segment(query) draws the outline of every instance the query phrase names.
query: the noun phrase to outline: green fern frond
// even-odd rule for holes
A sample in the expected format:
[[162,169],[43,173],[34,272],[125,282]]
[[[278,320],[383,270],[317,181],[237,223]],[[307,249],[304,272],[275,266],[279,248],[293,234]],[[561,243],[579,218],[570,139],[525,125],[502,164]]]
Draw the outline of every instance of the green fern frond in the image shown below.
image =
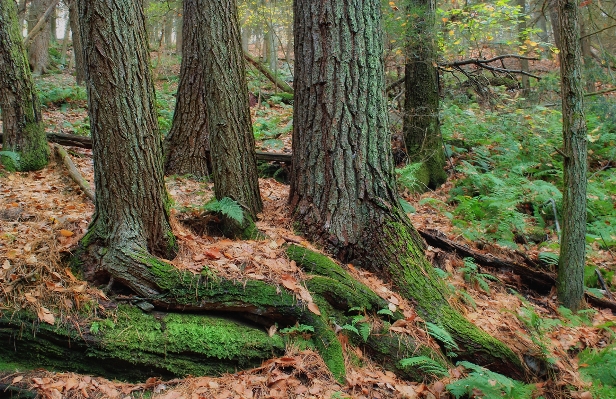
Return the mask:
[[467,395],[470,397],[477,397],[477,391],[481,392],[483,399],[499,399],[503,398],[520,399],[532,398],[532,394],[535,389],[534,385],[528,385],[468,362],[463,361],[456,363],[471,371],[468,377],[454,382],[446,386],[447,390],[457,398]]
[[227,217],[234,220],[241,225],[244,221],[244,212],[241,206],[237,202],[232,199],[228,197],[225,197],[220,200],[213,199],[204,206],[205,211],[218,212]]
[[447,349],[453,349],[460,350],[457,344],[454,340],[452,336],[446,330],[439,326],[435,324],[430,322],[426,322],[426,326],[428,334],[437,340],[443,343]]
[[417,357],[407,358],[400,361],[401,366],[404,367],[418,368],[424,372],[428,374],[432,374],[438,377],[444,377],[449,375],[448,371],[443,365],[436,361],[428,357],[424,356],[419,356]]

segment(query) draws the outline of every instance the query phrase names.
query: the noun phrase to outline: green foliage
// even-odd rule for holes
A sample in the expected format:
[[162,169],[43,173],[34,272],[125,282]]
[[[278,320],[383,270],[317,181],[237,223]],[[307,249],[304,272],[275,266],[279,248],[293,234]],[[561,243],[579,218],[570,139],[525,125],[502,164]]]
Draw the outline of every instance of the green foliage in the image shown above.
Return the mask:
[[296,324],[296,325],[289,327],[281,329],[280,332],[282,334],[293,335],[295,335],[300,334],[298,335],[309,334],[314,333],[315,330],[313,326],[309,325],[300,324]]
[[538,259],[542,264],[553,267],[558,265],[559,261],[559,256],[560,255],[549,252],[540,252],[538,255]]
[[10,170],[19,170],[20,162],[21,158],[19,153],[12,151],[0,151],[0,163],[5,165]]
[[398,184],[404,188],[408,189],[412,192],[421,192],[425,191],[426,187],[426,179],[421,176],[424,168],[424,164],[420,162],[416,163],[408,164],[401,168],[396,168],[397,180]]
[[419,356],[415,357],[403,359],[400,362],[402,367],[407,367],[418,368],[428,374],[432,374],[438,377],[444,377],[449,375],[448,371],[443,365],[436,361],[428,357],[424,356]]
[[558,312],[561,317],[565,319],[565,324],[572,327],[588,326],[592,326],[592,320],[593,316],[598,312],[593,309],[584,309],[580,310],[575,313],[569,309],[561,306],[558,308]]
[[400,197],[399,202],[401,207],[405,213],[415,213],[416,211],[415,207],[414,207],[407,201],[401,198]]
[[44,81],[39,79],[35,81],[37,88],[37,90],[41,104],[48,107],[53,106],[66,106],[71,105],[71,103],[87,101],[87,94],[84,87],[76,85],[59,85],[55,82]]
[[426,328],[429,335],[444,345],[447,351],[447,355],[451,357],[455,357],[457,355],[451,351],[453,350],[460,350],[457,344],[454,340],[450,333],[441,327],[435,324],[430,322],[426,322]]
[[493,372],[487,369],[465,361],[456,363],[471,371],[469,375],[465,378],[454,382],[446,386],[447,390],[457,398],[467,395],[472,398],[479,397],[486,399],[499,399],[503,398],[518,399],[531,399],[535,386],[531,384],[526,384],[509,378],[501,374]]
[[489,286],[486,280],[498,281],[498,278],[490,274],[486,273],[480,273],[478,269],[478,265],[474,262],[473,258],[466,257],[468,258],[464,258],[464,266],[461,270],[465,280],[466,281],[474,285],[476,285],[485,292],[489,294],[490,290]]
[[579,353],[579,370],[582,378],[592,383],[591,390],[595,397],[600,398],[616,398],[616,347],[612,345],[601,350],[591,349],[586,349]]
[[220,200],[213,199],[207,203],[204,207],[204,211],[216,212],[222,214],[222,215],[234,220],[241,225],[244,223],[244,212],[241,206],[235,201],[227,197],[225,197]]

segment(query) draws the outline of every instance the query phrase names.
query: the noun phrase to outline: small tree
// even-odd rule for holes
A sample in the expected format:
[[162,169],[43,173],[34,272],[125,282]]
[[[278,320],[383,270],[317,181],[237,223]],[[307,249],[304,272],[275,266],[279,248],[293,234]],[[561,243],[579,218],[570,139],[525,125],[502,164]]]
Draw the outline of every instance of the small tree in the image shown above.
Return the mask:
[[405,4],[409,20],[406,35],[405,92],[405,99],[403,129],[405,143],[409,162],[422,162],[423,174],[429,176],[428,187],[436,188],[446,181],[447,175],[444,169],[446,162],[439,122],[439,78],[437,66],[437,46],[434,38],[435,18],[435,0],[407,0]]
[[41,169],[47,165],[49,158],[49,148],[47,144],[43,125],[38,97],[34,87],[23,44],[23,39],[18,23],[16,6],[13,0],[0,0],[0,107],[2,111],[3,127],[3,150],[0,154],[0,162],[4,164],[7,169],[24,171]]
[[587,129],[584,111],[584,94],[582,76],[580,34],[578,0],[558,0],[559,20],[561,87],[563,122],[564,168],[563,223],[558,273],[558,298],[563,305],[575,311],[581,308],[584,290],[586,217],[587,159]]
[[[33,73],[37,75],[42,74],[47,72],[49,65],[49,50],[51,38],[51,24],[46,20],[44,26],[40,32],[35,35],[28,49],[29,62]],[[28,17],[28,30],[31,31],[52,3],[52,0],[32,0]]]

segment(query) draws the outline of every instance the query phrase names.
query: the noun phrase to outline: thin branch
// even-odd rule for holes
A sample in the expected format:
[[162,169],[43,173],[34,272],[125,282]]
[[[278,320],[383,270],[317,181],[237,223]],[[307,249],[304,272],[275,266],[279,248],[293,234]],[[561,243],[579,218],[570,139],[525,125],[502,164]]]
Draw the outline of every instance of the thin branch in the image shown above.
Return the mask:
[[504,54],[506,55],[501,55],[494,57],[490,59],[470,59],[458,61],[447,63],[439,63],[439,67],[457,67],[461,66],[474,64],[475,65],[481,65],[490,63],[495,61],[500,60],[507,58],[523,59],[536,61],[540,59],[537,58],[524,56],[513,54]]
[[604,94],[616,91],[616,87],[614,88],[612,88],[599,91],[595,92],[585,93],[584,96],[587,97],[603,94]]
[[385,91],[388,92],[398,86],[405,82],[406,76],[402,76],[401,78],[392,83],[386,87]]
[[616,24],[614,24],[612,25],[607,27],[599,30],[592,33],[590,33],[580,37],[580,41],[581,40],[587,37],[595,35],[609,29],[616,27]]

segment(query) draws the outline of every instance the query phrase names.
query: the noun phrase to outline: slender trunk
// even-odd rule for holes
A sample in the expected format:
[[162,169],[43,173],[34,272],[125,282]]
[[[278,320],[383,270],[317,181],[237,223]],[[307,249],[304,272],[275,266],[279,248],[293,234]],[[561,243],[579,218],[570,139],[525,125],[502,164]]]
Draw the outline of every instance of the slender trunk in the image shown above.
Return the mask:
[[183,16],[178,14],[175,18],[175,31],[176,35],[175,42],[176,50],[176,54],[181,55],[182,55],[183,41],[183,34],[182,30],[183,28]]
[[[31,69],[34,74],[39,75],[47,72],[49,65],[49,50],[51,34],[51,28],[49,23],[47,21],[42,29],[33,39],[28,50],[29,62]],[[28,19],[28,28],[29,32],[35,26],[37,22],[50,5],[52,0],[33,0],[31,4]]]
[[160,287],[145,284],[152,267],[152,255],[169,259],[175,256],[177,247],[169,222],[169,201],[164,182],[161,140],[156,117],[154,88],[150,67],[144,16],[141,3],[130,0],[110,0],[103,2],[78,1],[79,17],[86,69],[86,82],[93,148],[95,187],[95,212],[87,234],[81,241],[87,266],[93,265],[94,270],[86,270],[85,274],[109,273],[119,282],[138,292],[153,295],[160,292]]
[[212,155],[212,166],[216,198],[230,197],[241,204],[252,221],[262,209],[262,203],[259,191],[256,165],[255,146],[249,106],[244,57],[241,45],[241,37],[235,0],[199,0],[203,9],[209,20],[204,26],[204,35],[203,39],[207,56],[202,60],[205,73],[206,101],[209,120],[210,144]]
[[6,153],[0,156],[0,162],[9,170],[27,171],[41,169],[47,165],[49,158],[49,150],[42,121],[39,101],[35,89],[25,53],[22,34],[18,21],[16,7],[13,0],[0,0],[0,107],[2,111],[3,131],[3,144],[2,151]]
[[511,350],[473,325],[450,306],[447,300],[449,292],[425,257],[421,239],[400,208],[395,182],[388,126],[386,102],[383,94],[384,84],[380,0],[334,0],[323,2],[308,0],[294,0],[295,58],[295,91],[292,176],[289,200],[296,219],[309,238],[323,245],[343,260],[367,267],[393,282],[404,296],[413,301],[421,317],[445,328],[460,345],[459,359],[469,359],[510,375],[521,376],[521,365]]
[[439,118],[439,77],[437,67],[437,50],[434,38],[435,20],[435,0],[408,0],[406,4],[408,9],[409,18],[406,42],[405,87],[405,101],[403,130],[409,163],[421,162],[424,173],[429,176],[428,183],[428,188],[436,188],[446,181],[447,177],[445,170],[446,159],[442,143]]
[[209,142],[209,135],[207,123],[207,112],[205,100],[205,74],[202,61],[206,58],[202,42],[201,27],[207,23],[208,17],[198,5],[198,0],[183,0],[183,38],[182,59],[176,105],[171,129],[165,141],[165,173],[170,174],[190,174],[200,177],[208,176]]
[[61,63],[64,67],[66,64],[66,60],[68,48],[70,30],[70,26],[69,21],[65,21],[65,27],[62,41],[61,58]]
[[77,5],[78,0],[65,0],[68,1],[69,13],[69,20],[71,28],[72,40],[72,44],[75,62],[75,69],[76,83],[80,85],[85,83],[85,72],[84,57],[82,45],[81,34],[79,24],[79,17]]
[[[518,23],[518,36],[519,40],[523,45],[527,39],[528,41],[528,36],[525,32],[527,28],[526,9],[526,0],[517,0],[517,4],[520,9],[521,14]],[[530,93],[530,81],[529,76],[523,74],[521,77],[521,81],[522,95],[526,98]],[[529,61],[526,59],[520,59],[520,69],[525,72],[529,73]],[[522,55],[526,55],[526,51],[522,51]]]
[[587,130],[584,111],[584,95],[582,77],[578,0],[559,0],[558,5],[562,44],[560,55],[562,110],[563,116],[564,172],[563,221],[558,274],[558,299],[564,306],[576,311],[582,307],[584,287],[586,214],[587,158]]
[[580,24],[581,36],[582,36],[581,43],[581,51],[583,62],[584,60],[585,80],[586,92],[591,93],[595,91],[595,81],[593,76],[592,71],[595,65],[592,55],[591,50],[591,40],[590,36],[586,36],[587,32],[586,27],[582,20]]
[[549,6],[549,16],[552,29],[553,41],[554,45],[560,50],[562,45],[561,40],[562,31],[560,25],[558,7],[558,0],[549,0],[548,8]]
[[57,7],[55,7],[50,17],[49,21],[51,34],[50,37],[52,43],[56,43],[57,41]]

